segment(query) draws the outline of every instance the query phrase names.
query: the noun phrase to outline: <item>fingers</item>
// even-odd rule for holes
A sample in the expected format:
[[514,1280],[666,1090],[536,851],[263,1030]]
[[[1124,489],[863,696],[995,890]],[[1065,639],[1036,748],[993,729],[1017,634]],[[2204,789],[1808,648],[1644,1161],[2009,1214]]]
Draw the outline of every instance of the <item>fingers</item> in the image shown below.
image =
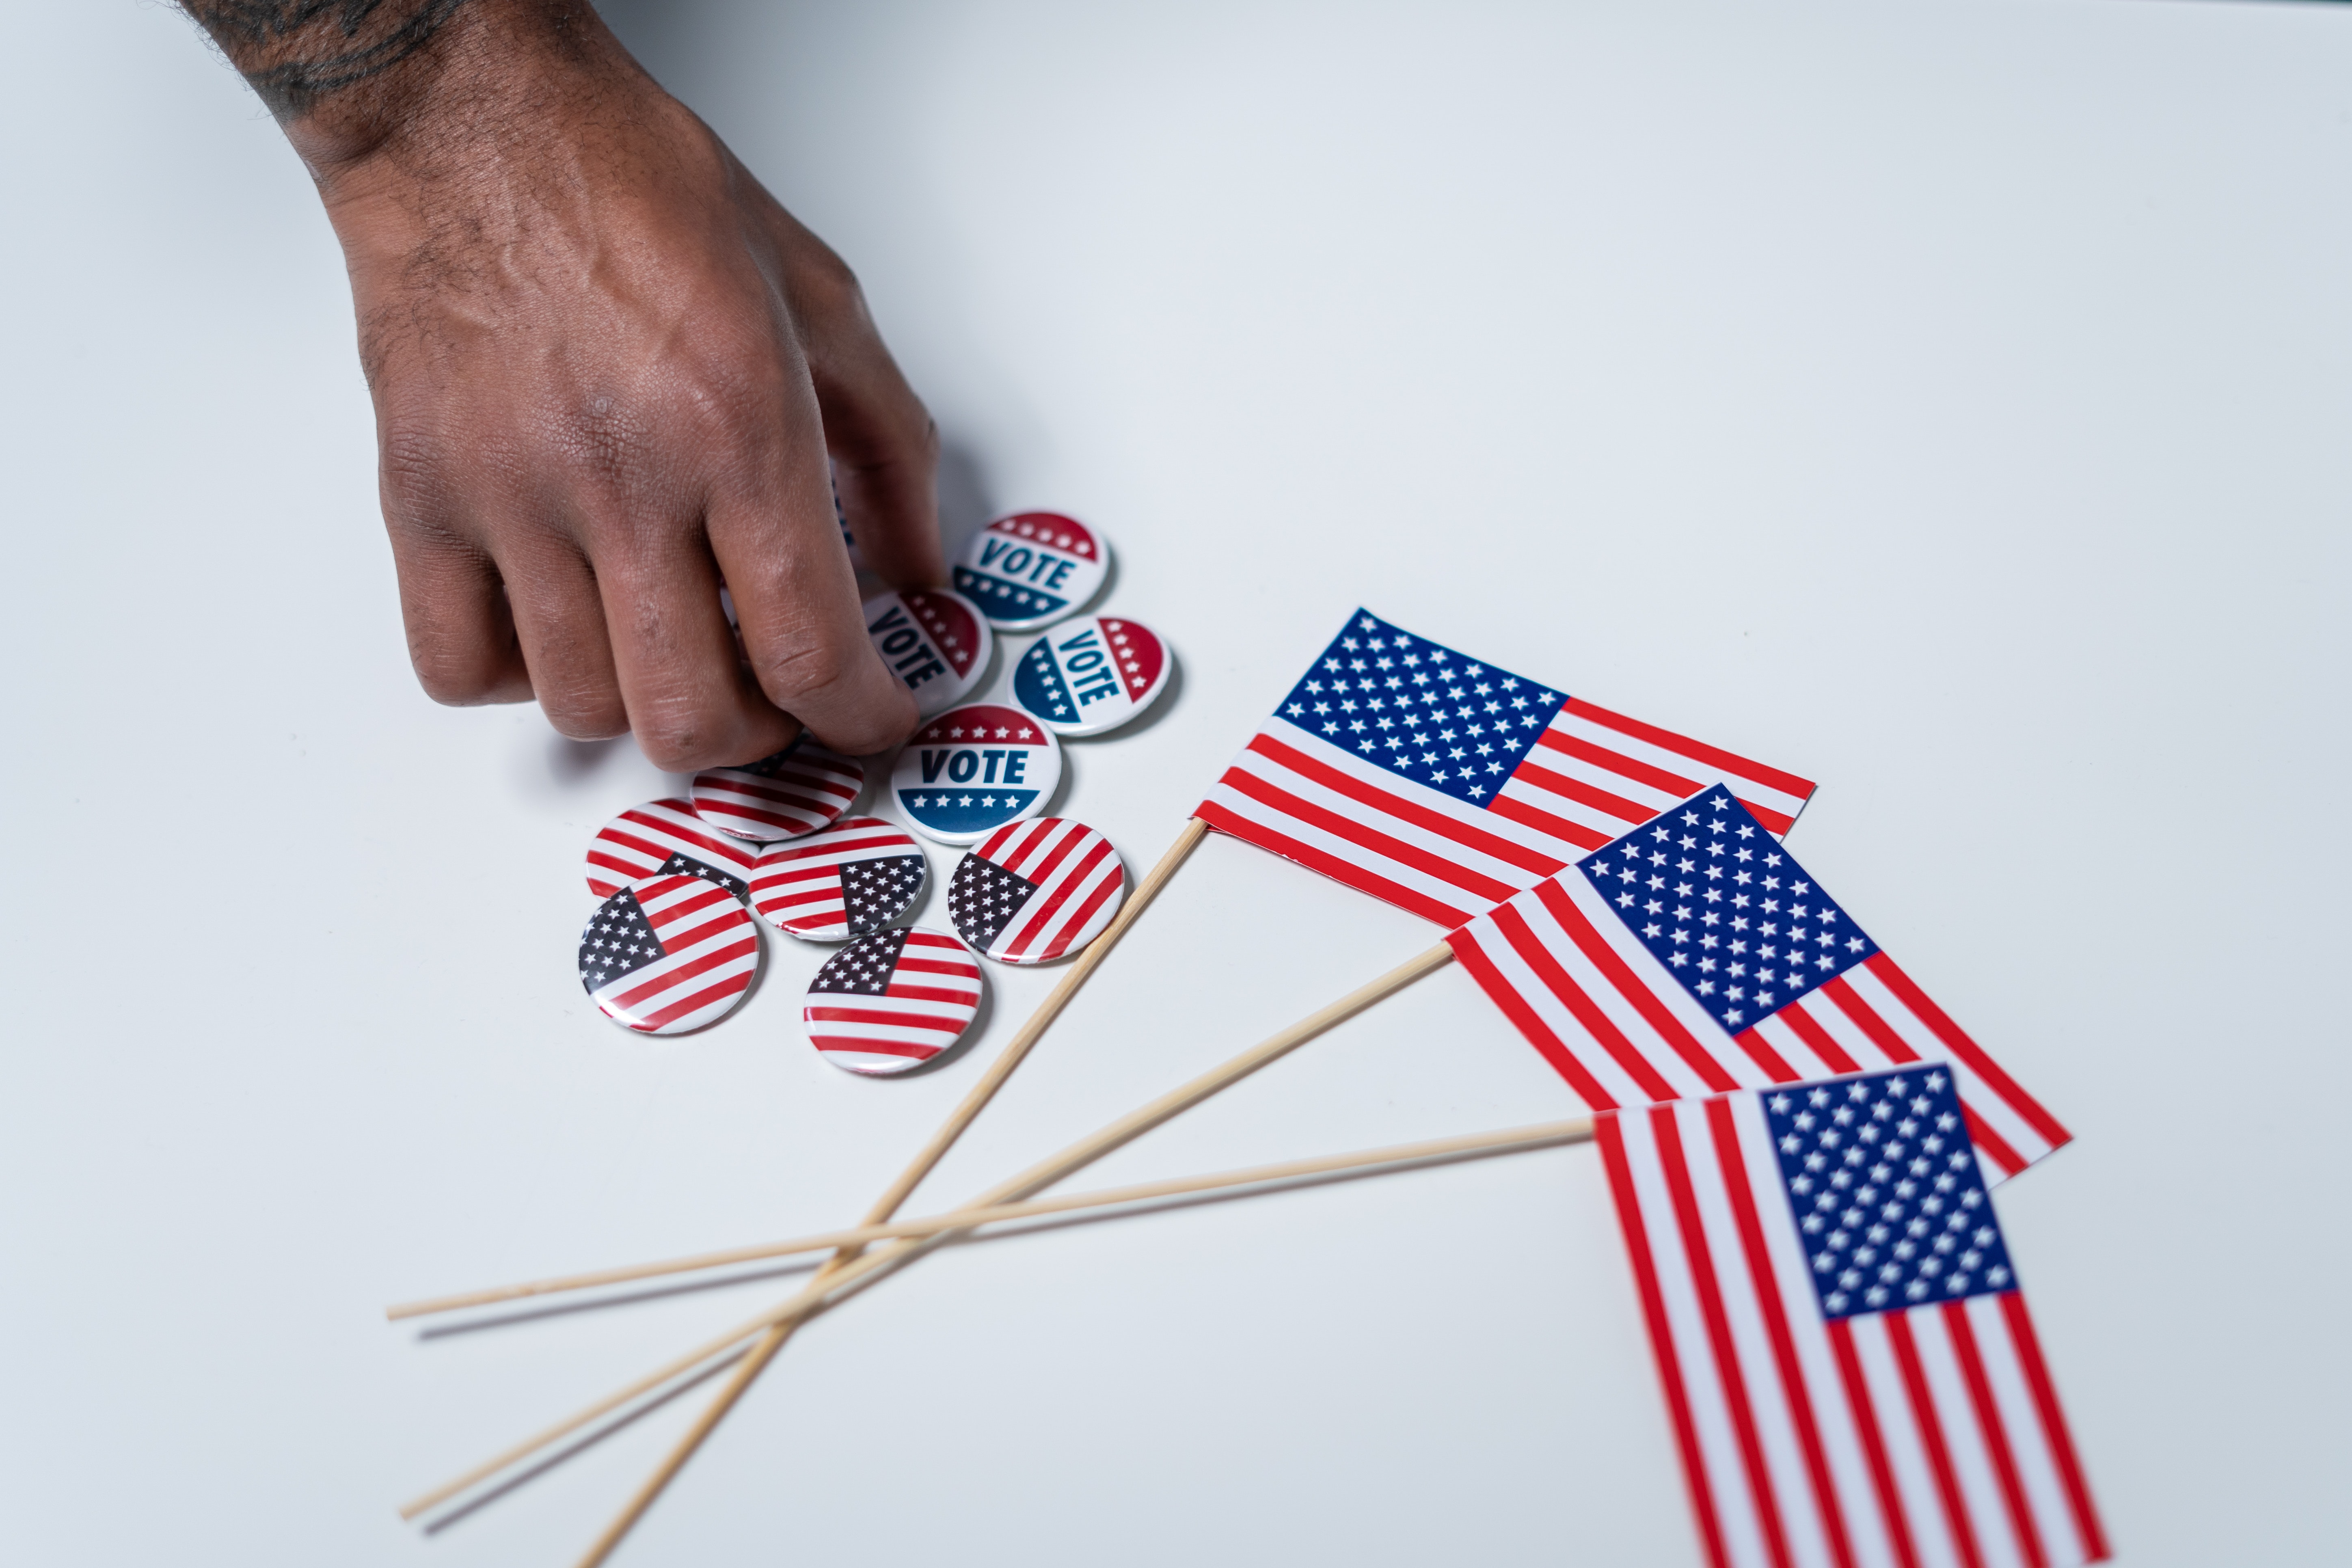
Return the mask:
[[[715,478],[705,502],[709,542],[735,604],[746,658],[765,699],[798,718],[823,744],[853,756],[879,752],[905,739],[919,721],[912,697],[875,651],[865,628],[855,576],[838,541],[814,401],[805,384],[785,384],[777,396],[780,419],[758,423]],[[853,524],[866,551],[864,524]]]
[[552,728],[574,740],[604,739],[627,732],[632,727],[605,630],[604,612],[596,574],[573,542],[541,523],[509,526],[499,532],[499,563],[523,658],[530,672],[531,689]]
[[[680,772],[752,762],[781,751],[800,734],[801,723],[772,701],[747,672],[719,605],[719,573],[699,530],[683,526],[631,531],[625,542],[601,552],[596,563],[605,632],[630,730],[648,757],[666,769]],[[591,530],[600,539],[616,539],[610,527]],[[743,594],[734,591],[740,616]]]
[[531,699],[532,685],[499,574],[487,553],[447,530],[389,521],[406,638],[419,684],[435,701],[454,706],[517,702]]
[[787,302],[802,338],[845,512],[866,565],[895,587],[941,585],[946,580],[936,506],[937,431],[929,416],[881,341],[854,276],[835,254],[770,198],[761,203],[782,260]]

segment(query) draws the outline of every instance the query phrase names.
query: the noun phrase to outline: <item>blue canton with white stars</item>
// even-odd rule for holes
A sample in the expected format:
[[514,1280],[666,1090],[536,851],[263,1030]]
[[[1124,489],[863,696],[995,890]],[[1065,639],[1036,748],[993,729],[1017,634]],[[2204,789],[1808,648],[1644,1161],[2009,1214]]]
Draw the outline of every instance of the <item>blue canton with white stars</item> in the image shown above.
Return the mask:
[[1276,715],[1390,772],[1472,805],[1487,806],[1567,700],[1566,696],[1412,635],[1360,610],[1276,709]]
[[1717,784],[1591,855],[1576,868],[1602,893],[1612,910],[1712,1017],[1734,1036],[1869,958],[1879,948],[1808,876],[1728,790]]
[[2014,1288],[2014,1273],[1975,1158],[1950,1074],[1938,1067],[1922,1067],[1759,1092],[1822,1310],[1831,1320],[1994,1293]]

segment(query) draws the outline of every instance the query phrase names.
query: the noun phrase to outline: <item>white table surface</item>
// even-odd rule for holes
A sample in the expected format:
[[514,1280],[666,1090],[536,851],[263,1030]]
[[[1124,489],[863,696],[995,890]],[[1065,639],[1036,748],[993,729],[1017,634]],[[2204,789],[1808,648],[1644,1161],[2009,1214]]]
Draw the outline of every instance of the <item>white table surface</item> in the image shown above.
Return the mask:
[[[1149,866],[1229,754],[1350,606],[1825,781],[1791,847],[2080,1137],[2001,1197],[2003,1217],[2122,1559],[2146,1564],[2322,1562],[2345,1541],[2346,552],[2352,477],[2352,11],[2244,5],[652,5],[615,13],[625,35],[852,264],[947,436],[950,525],[1038,504],[1096,521],[1122,552],[1111,605],[1170,633],[1183,685],[1148,731],[1073,747],[1066,805]],[[431,1340],[380,1319],[395,1298],[845,1223],[903,1163],[1055,977],[993,968],[985,1037],[941,1071],[891,1083],[836,1072],[803,1042],[794,1001],[824,950],[772,941],[761,993],[706,1035],[649,1044],[601,1021],[572,980],[583,840],[605,816],[670,786],[628,747],[566,744],[530,709],[438,710],[406,668],[340,259],[300,169],[250,96],[162,5],[12,5],[5,69],[0,782],[17,847],[0,926],[0,1559],[24,1564],[568,1564],[689,1415],[679,1401],[428,1540],[395,1521],[393,1503],[782,1293],[773,1280]],[[628,1546],[625,1563],[1694,1563],[1700,1558],[1599,1169],[1581,1148],[1055,1230],[937,1256],[805,1331]],[[945,1206],[1427,945],[1432,929],[1245,846],[1213,838],[915,1203]],[[1171,1175],[1573,1114],[1573,1097],[1452,969],[1103,1164],[1084,1184]]]

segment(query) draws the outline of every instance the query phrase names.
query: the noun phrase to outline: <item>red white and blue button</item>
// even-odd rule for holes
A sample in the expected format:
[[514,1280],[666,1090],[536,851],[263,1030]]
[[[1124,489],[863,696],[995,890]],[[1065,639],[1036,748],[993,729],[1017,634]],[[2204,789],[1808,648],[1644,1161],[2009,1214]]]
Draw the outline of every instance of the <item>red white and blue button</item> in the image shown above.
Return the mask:
[[993,648],[993,633],[980,608],[961,595],[942,589],[889,593],[864,602],[863,609],[868,635],[877,651],[914,694],[919,715],[928,718],[958,702],[985,675]]
[[892,795],[917,830],[943,844],[972,844],[1007,824],[1040,816],[1060,783],[1062,762],[1059,743],[1052,731],[1029,714],[1007,706],[982,703],[956,708],[930,721],[905,745],[893,769]]
[[779,930],[806,941],[835,942],[878,931],[904,912],[920,893],[927,879],[927,859],[916,840],[897,826],[874,816],[853,816],[809,837],[767,847],[761,854],[749,883],[752,907]]
[[606,899],[632,881],[663,872],[705,877],[743,898],[755,864],[756,847],[714,830],[686,800],[669,798],[641,804],[608,822],[592,840],[584,860],[588,888],[598,899]]
[[1061,736],[1080,737],[1099,734],[1129,721],[1160,696],[1172,674],[1172,658],[1161,638],[1139,623],[1121,617],[1097,616],[1075,621],[1050,631],[1020,658],[1014,672],[1013,692],[1017,701]]
[[1054,512],[1021,512],[993,521],[967,542],[951,574],[954,587],[980,606],[995,627],[1012,632],[1038,629],[1081,609],[1099,593],[1108,576],[1111,553],[1108,540],[1074,519]]
[[843,1069],[870,1076],[889,1076],[914,1070],[951,1047],[976,1018],[982,985],[980,963],[955,936],[920,928],[897,928],[857,938],[829,959],[808,986],[803,1017],[811,1042],[826,1060]]
[[704,822],[728,835],[762,843],[805,836],[835,821],[855,803],[864,785],[863,763],[803,740],[772,756],[739,767],[709,769],[695,775],[691,787],[692,808]]
[[760,940],[752,915],[734,894],[706,879],[689,875],[661,874],[630,882],[604,901],[583,932],[578,957],[581,984],[600,1010],[614,1021],[639,1033],[667,1036],[703,1027],[730,1012],[747,997],[761,960]]
[[951,920],[965,941],[991,959],[1015,964],[1048,963],[1078,951],[1107,929],[1123,901],[1125,868],[1108,837],[1073,818],[1045,817],[1002,827],[967,853],[952,876],[947,899]]

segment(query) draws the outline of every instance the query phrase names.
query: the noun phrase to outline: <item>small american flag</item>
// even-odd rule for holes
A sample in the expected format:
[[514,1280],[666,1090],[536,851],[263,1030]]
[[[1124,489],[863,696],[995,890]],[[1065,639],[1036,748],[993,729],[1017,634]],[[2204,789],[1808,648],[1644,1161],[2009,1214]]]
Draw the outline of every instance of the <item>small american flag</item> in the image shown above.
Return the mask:
[[874,816],[851,816],[808,838],[772,846],[761,852],[749,887],[752,906],[778,928],[807,941],[835,941],[878,931],[908,908],[919,894],[927,877],[927,860],[914,839],[894,825]]
[[1236,759],[1195,814],[1208,824],[1445,926],[1454,926],[1568,866],[1711,782],[1727,782],[1776,835],[1785,834],[1816,786],[1809,781],[1616,713],[1420,638],[1360,609]]
[[811,1042],[834,1065],[866,1075],[889,1075],[911,1070],[950,1047],[976,1017],[981,990],[981,966],[967,947],[952,936],[918,928],[898,928],[857,939],[830,958],[809,986],[803,1014]]
[[982,841],[960,863],[950,882],[949,909],[959,933],[988,957],[1010,963],[1046,963],[1074,952],[1100,933],[1116,915],[1124,892],[1124,867],[1109,841],[1098,832],[1071,819],[1048,817],[1007,825]]
[[1906,975],[1817,884],[1730,792],[1717,785],[1448,935],[1456,955],[1528,1038],[1597,1110],[1940,1059],[1951,1066],[1978,1148],[2001,1180],[2067,1142],[2071,1135]]
[[645,803],[611,820],[592,841],[585,858],[588,887],[599,900],[608,898],[627,883],[662,872],[705,876],[743,897],[756,856],[753,847],[712,830],[685,800],[671,798]]
[[706,879],[689,875],[658,875],[629,884],[608,898],[587,924],[578,953],[582,984],[603,1012],[632,1029],[658,1036],[687,1032],[714,1021],[735,1007],[748,992],[760,961],[759,937],[750,913],[733,893]]
[[737,837],[766,842],[795,837],[820,829],[835,820],[854,804],[863,787],[863,763],[804,741],[770,757],[740,767],[706,770],[694,777],[691,790],[693,808],[708,824]]
[[1602,1114],[1597,1130],[1705,1549],[1717,1568],[2056,1567],[2105,1560],[2108,1549],[1946,1071],[1930,1066]]

